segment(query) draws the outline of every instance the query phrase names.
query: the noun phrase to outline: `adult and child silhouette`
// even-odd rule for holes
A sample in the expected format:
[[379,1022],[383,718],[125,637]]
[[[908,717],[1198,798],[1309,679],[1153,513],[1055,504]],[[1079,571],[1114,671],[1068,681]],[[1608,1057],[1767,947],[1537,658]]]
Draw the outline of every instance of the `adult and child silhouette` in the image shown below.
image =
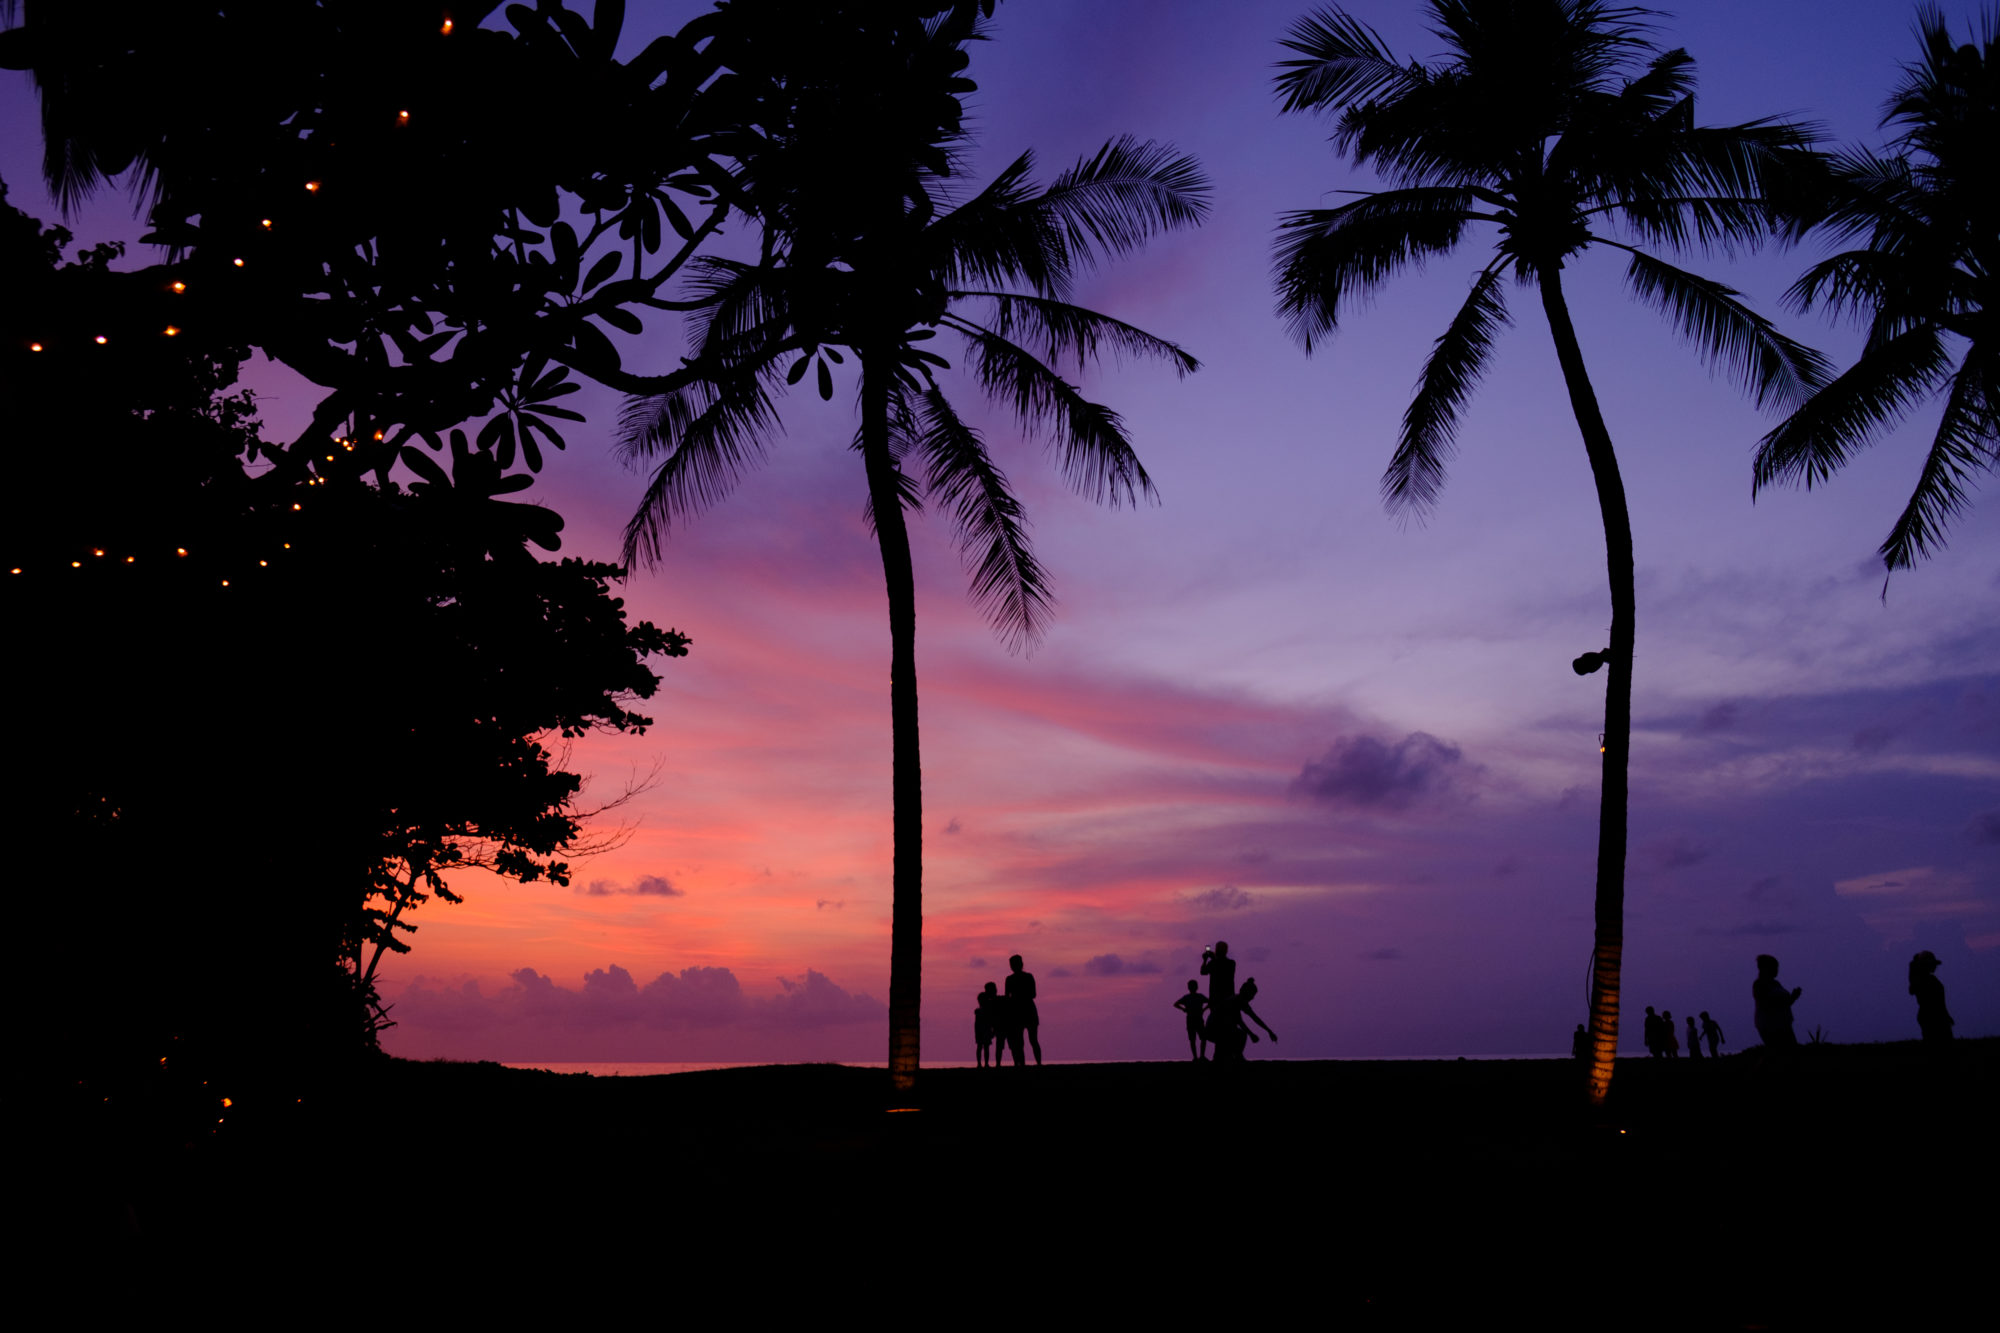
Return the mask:
[[1260,1026],[1274,1043],[1278,1035],[1251,1007],[1258,992],[1255,978],[1247,978],[1240,991],[1235,986],[1235,961],[1229,957],[1227,942],[1218,942],[1213,949],[1203,950],[1200,972],[1210,978],[1209,995],[1202,996],[1198,979],[1189,979],[1186,994],[1175,1000],[1172,1005],[1183,1012],[1192,1060],[1209,1061],[1208,1046],[1214,1045],[1214,1063],[1235,1063],[1244,1060],[1246,1044],[1260,1041],[1249,1024]]
[[[1788,989],[1778,981],[1779,961],[1774,955],[1756,955],[1757,978],[1752,983],[1753,1023],[1766,1050],[1781,1051],[1798,1048],[1792,1009],[1803,993],[1801,986]],[[1909,993],[1918,1000],[1917,1020],[1923,1039],[1928,1042],[1950,1041],[1954,1022],[1945,1006],[1945,989],[1935,975],[1941,961],[1929,950],[1916,953],[1909,965]],[[1645,1007],[1644,1042],[1650,1057],[1676,1059],[1683,1049],[1671,1011],[1656,1012],[1653,1006]],[[1702,1043],[1707,1042],[1709,1058],[1716,1058],[1725,1040],[1721,1027],[1706,1011],[1701,1011],[1699,1025],[1693,1016],[1686,1017],[1686,1048],[1690,1058],[1702,1058]],[[1586,1025],[1579,1023],[1572,1037],[1572,1057],[1581,1062],[1592,1058]]]
[[992,982],[987,982],[977,997],[975,1016],[975,1037],[979,1067],[998,1067],[1003,1054],[1011,1052],[1015,1067],[1025,1065],[1024,1046],[1032,1048],[1035,1065],[1043,1063],[1034,975],[1025,970],[1023,956],[1014,954],[1009,960],[1010,972],[1006,979],[1004,993]]

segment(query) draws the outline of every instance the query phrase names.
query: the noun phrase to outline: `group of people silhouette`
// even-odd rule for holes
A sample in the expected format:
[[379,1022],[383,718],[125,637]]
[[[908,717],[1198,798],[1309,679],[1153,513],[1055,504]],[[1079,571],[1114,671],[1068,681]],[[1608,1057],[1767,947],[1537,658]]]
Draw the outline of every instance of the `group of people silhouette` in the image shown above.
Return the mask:
[[1009,960],[1010,971],[1002,993],[994,982],[987,982],[978,994],[975,1015],[975,1037],[978,1067],[998,1067],[1004,1054],[1011,1052],[1015,1068],[1026,1064],[1024,1046],[1032,1049],[1036,1067],[1042,1065],[1035,977],[1025,970],[1022,955],[1012,955]]
[[[1804,991],[1800,986],[1787,989],[1777,980],[1780,963],[1774,955],[1762,954],[1756,956],[1757,977],[1752,984],[1753,1022],[1766,1050],[1785,1051],[1798,1046],[1792,1009]],[[1950,1041],[1954,1022],[1945,1005],[1945,989],[1935,975],[1941,961],[1929,950],[1916,953],[1909,965],[1909,993],[1918,999],[1917,1023],[1926,1042]],[[1671,1011],[1656,1012],[1653,1006],[1645,1007],[1644,1042],[1650,1057],[1677,1058],[1683,1049]],[[1725,1041],[1721,1026],[1705,1011],[1700,1012],[1699,1028],[1694,1017],[1686,1017],[1686,1049],[1691,1058],[1701,1058],[1703,1041],[1707,1042],[1709,1058],[1716,1058]],[[1572,1037],[1572,1056],[1582,1062],[1592,1058],[1586,1025],[1579,1023]]]
[[1214,1046],[1213,1063],[1241,1062],[1245,1057],[1246,1044],[1260,1041],[1249,1024],[1260,1026],[1273,1042],[1277,1042],[1277,1033],[1257,1014],[1251,1004],[1258,993],[1255,978],[1247,978],[1240,991],[1235,986],[1235,961],[1228,956],[1228,943],[1219,941],[1213,948],[1203,950],[1200,972],[1210,978],[1209,995],[1202,996],[1198,979],[1189,979],[1186,994],[1173,1001],[1173,1006],[1184,1014],[1191,1058],[1197,1062],[1212,1060],[1207,1048]]

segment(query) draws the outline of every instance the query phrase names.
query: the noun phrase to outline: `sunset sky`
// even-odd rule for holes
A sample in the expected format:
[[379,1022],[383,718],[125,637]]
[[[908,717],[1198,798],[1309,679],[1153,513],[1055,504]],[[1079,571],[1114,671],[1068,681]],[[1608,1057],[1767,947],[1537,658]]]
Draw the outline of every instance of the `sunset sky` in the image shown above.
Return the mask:
[[[1422,359],[1490,253],[1491,235],[1396,283],[1308,359],[1274,317],[1269,255],[1276,216],[1372,184],[1333,156],[1323,122],[1278,114],[1271,73],[1301,0],[1006,0],[973,63],[973,186],[1031,147],[1044,179],[1119,133],[1169,141],[1199,158],[1215,187],[1211,220],[1099,271],[1075,299],[1184,345],[1204,366],[1183,382],[1158,365],[1105,365],[1085,383],[1124,417],[1161,494],[1157,507],[1102,510],[1069,494],[1043,454],[962,375],[944,377],[1023,497],[1061,602],[1052,633],[1033,656],[1011,656],[970,605],[948,525],[915,521],[925,804],[925,1057],[970,1060],[973,994],[1018,951],[1040,979],[1044,1048],[1052,1060],[1184,1057],[1178,996],[1205,942],[1228,939],[1283,1041],[1258,1055],[1340,1057],[1557,1052],[1585,1013],[1604,675],[1577,678],[1569,660],[1604,645],[1609,614],[1599,508],[1538,304],[1525,296],[1465,420],[1448,489],[1429,523],[1404,527],[1384,514],[1376,487]],[[1753,955],[1777,953],[1800,1023],[1844,1042],[1917,1036],[1906,961],[1933,949],[1962,1036],[2000,1031],[2000,511],[1989,494],[1957,525],[1942,556],[1888,584],[1873,553],[1907,497],[1937,413],[1930,406],[1821,490],[1750,496],[1750,452],[1772,423],[1626,293],[1609,255],[1573,267],[1567,290],[1631,495],[1639,574],[1623,1047],[1638,1050],[1642,1006],[1713,1013],[1736,1049],[1749,1044]],[[462,877],[463,905],[430,904],[389,976],[394,1053],[520,1061],[884,1059],[890,902],[889,644],[880,560],[865,529],[851,376],[831,403],[793,392],[768,463],[625,585],[632,613],[693,636],[691,657],[664,663],[649,734],[580,742],[573,756],[598,801],[659,766],[656,784],[620,812],[634,827],[623,847],[578,865],[569,888]],[[1790,114],[1819,121],[1834,139],[1880,145],[1879,106],[1915,47],[1911,4],[1703,0],[1660,20],[1659,39],[1699,61],[1701,122]],[[530,493],[567,517],[564,553],[609,559],[643,485],[610,451],[617,396],[590,391],[583,426]],[[1858,336],[1777,304],[1816,247],[1740,260],[1688,257],[1844,366]],[[6,74],[0,165],[15,204],[48,220],[29,76]],[[292,439],[308,417],[314,390],[268,364],[252,370],[270,437]],[[1405,56],[1437,58],[1414,4],[1353,4]],[[138,235],[123,193],[105,191],[72,225],[84,239]],[[634,370],[676,365],[684,344],[664,315],[624,352]],[[706,7],[633,3],[621,55]],[[1944,6],[1961,35],[1977,5]]]

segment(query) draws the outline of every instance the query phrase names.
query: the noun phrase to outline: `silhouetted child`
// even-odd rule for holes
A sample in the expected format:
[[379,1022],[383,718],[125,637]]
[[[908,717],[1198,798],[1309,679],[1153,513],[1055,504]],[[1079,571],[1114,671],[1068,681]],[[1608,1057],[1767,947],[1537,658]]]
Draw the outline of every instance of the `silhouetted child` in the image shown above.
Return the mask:
[[1678,1058],[1680,1051],[1679,1039],[1670,1011],[1662,1011],[1659,1022],[1659,1028],[1662,1054],[1668,1058]]
[[1780,963],[1773,955],[1761,954],[1756,957],[1757,979],[1753,982],[1754,1024],[1761,1040],[1767,1049],[1793,1049],[1798,1043],[1794,1032],[1792,1007],[1802,993],[1802,988],[1794,988],[1788,993],[1777,978]]
[[1659,1057],[1662,1053],[1662,1044],[1660,1038],[1660,1025],[1659,1018],[1653,1006],[1647,1006],[1643,1029],[1645,1046],[1650,1057]]
[[1685,1018],[1687,1033],[1687,1045],[1689,1057],[1693,1059],[1701,1058],[1701,1046],[1700,1039],[1696,1026],[1696,1018],[1691,1015]]
[[1184,1012],[1186,1023],[1186,1033],[1189,1041],[1192,1058],[1197,1061],[1206,1060],[1207,1034],[1202,1019],[1209,1002],[1199,992],[1198,980],[1190,979],[1187,985],[1187,993],[1172,1003],[1174,1007]]
[[997,1066],[997,1057],[991,1049],[998,1034],[998,1010],[1002,1002],[995,983],[987,982],[977,997],[977,1007],[975,1013],[975,1035],[979,1067]]
[[1722,1029],[1711,1017],[1707,1011],[1702,1011],[1700,1015],[1702,1036],[1707,1040],[1710,1058],[1719,1058],[1719,1046],[1726,1041]]
[[1582,1062],[1589,1061],[1592,1055],[1591,1043],[1585,1023],[1578,1023],[1572,1038],[1572,1059]]
[[1935,974],[1941,961],[1927,949],[1915,955],[1908,966],[1909,993],[1917,998],[1918,1008],[1917,1017],[1923,1039],[1927,1042],[1949,1041],[1952,1037],[1953,1020],[1945,1007],[1945,989]]

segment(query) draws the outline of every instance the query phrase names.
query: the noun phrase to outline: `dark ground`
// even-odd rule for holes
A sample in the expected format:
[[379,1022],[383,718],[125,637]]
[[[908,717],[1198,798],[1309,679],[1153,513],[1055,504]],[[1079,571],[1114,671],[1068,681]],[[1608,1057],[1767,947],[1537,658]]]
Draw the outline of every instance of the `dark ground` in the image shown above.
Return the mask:
[[1780,1064],[1754,1051],[1713,1061],[1622,1060],[1607,1114],[1585,1112],[1577,1068],[1565,1062],[1261,1062],[1233,1071],[1170,1063],[931,1071],[900,1113],[880,1071],[796,1065],[629,1079],[550,1074],[483,1064],[383,1062],[335,1079],[268,1078],[237,1089],[170,1068],[116,1085],[25,1089],[7,1099],[21,1159],[10,1209],[39,1235],[49,1276],[105,1302],[170,1298],[284,1321],[327,1300],[352,1316],[391,1323],[548,1310],[645,1319],[871,1308],[886,1323],[1145,1323],[1328,1323],[1342,1327],[1942,1328],[1963,1326],[1966,1299],[1992,1314],[2000,1037],[1929,1051],[1913,1043],[1807,1048]]

